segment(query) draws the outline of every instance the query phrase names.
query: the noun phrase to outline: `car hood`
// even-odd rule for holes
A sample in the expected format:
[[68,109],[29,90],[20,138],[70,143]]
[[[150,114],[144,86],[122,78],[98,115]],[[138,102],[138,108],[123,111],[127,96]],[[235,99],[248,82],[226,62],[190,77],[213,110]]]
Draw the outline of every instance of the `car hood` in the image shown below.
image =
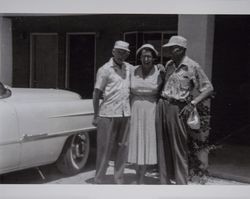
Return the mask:
[[37,89],[29,88],[8,88],[10,89],[12,93],[10,97],[4,99],[5,101],[14,102],[21,102],[23,101],[28,102],[26,101],[32,102],[32,101],[36,102],[43,101],[67,101],[81,99],[80,95],[79,95],[76,93],[70,91],[57,89],[45,89],[35,88]]

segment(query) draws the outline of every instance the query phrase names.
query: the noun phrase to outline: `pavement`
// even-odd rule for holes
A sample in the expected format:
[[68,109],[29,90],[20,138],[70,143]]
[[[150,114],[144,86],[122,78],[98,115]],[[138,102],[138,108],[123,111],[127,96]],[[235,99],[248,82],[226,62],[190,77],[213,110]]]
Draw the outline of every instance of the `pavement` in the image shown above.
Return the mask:
[[[209,176],[207,176],[207,180],[205,185],[250,185],[250,146],[246,145],[238,144],[233,143],[233,144],[228,143],[222,145],[216,149],[212,151],[209,155]],[[74,176],[62,178],[56,180],[52,180],[48,183],[55,184],[94,184],[94,180],[95,170],[87,167],[87,171]],[[136,184],[135,170],[129,165],[125,170],[125,184]],[[145,178],[145,184],[160,184],[158,176],[158,173],[153,170],[146,173]],[[113,179],[113,162],[110,162],[110,165],[107,171],[107,177],[105,180],[104,184],[114,184]],[[92,159],[88,162],[92,162],[94,165],[95,156],[91,154]],[[189,185],[201,185],[193,182],[189,182]],[[95,150],[91,153],[95,154]]]
[[[55,180],[49,182],[48,184],[94,184],[94,182],[95,170],[91,170],[86,172],[78,174],[74,176],[62,178]],[[248,185],[248,183],[241,182],[233,180],[220,178],[211,176],[208,176],[205,185]],[[145,175],[145,180],[144,178],[145,185],[160,185],[158,174],[157,172],[147,172]],[[135,170],[126,167],[125,172],[125,183],[123,184],[130,185],[136,185],[136,179]],[[101,185],[110,185],[114,184],[113,177],[113,175],[114,169],[112,161],[111,163],[107,170],[106,177],[103,184]],[[188,185],[201,185],[190,181]]]
[[250,147],[249,145],[233,143],[226,143],[228,144],[224,144],[219,148],[214,151],[211,152],[209,156],[209,172],[211,176],[215,176],[215,177],[224,179],[228,179],[245,183],[250,183]]
[[[149,170],[145,176],[145,186],[135,186],[135,170],[129,165],[125,170],[125,186],[114,185],[113,176],[114,169],[112,161],[108,168],[105,182],[101,185],[94,185],[95,167],[95,157],[93,153],[86,166],[81,173],[73,176],[66,176],[62,174],[56,169],[55,165],[47,165],[39,168],[44,175],[43,179],[35,168],[11,173],[2,176],[2,184],[6,184],[0,186],[1,199],[17,198],[20,199],[31,199],[35,198],[39,199],[46,198],[84,198],[88,199],[103,198],[138,198],[151,199],[155,198],[164,199],[171,199],[192,198],[196,199],[201,198],[205,199],[216,198],[244,199],[249,198],[250,191],[248,186],[250,182],[249,178],[250,172],[250,160],[249,156],[250,146],[234,145],[227,144],[222,147],[212,152],[209,157],[210,163],[209,171],[210,173],[205,184],[206,186],[191,182],[186,186],[180,186],[160,185],[159,181],[158,174],[155,170]],[[22,186],[12,184],[14,184],[25,184]],[[33,184],[44,184],[35,186]],[[148,185],[157,185],[155,186],[146,186]]]
[[[219,148],[211,152],[209,156],[209,175],[205,184],[206,185],[250,185],[250,146],[246,145],[229,144],[225,144]],[[95,168],[95,152],[96,151],[92,150],[88,160],[87,164],[81,173],[73,176],[66,176],[60,173],[53,164],[39,167],[40,172],[35,168],[24,170],[2,175],[0,180],[2,184],[80,184],[94,184]],[[146,185],[160,185],[158,174],[155,169],[151,169],[146,173],[145,182]],[[136,185],[136,177],[134,168],[130,164],[125,170],[125,185]],[[110,165],[107,171],[107,175],[105,180],[103,184],[114,184],[113,179],[113,162],[110,162]],[[189,182],[189,185],[201,185],[193,182]],[[42,173],[44,175],[39,175]]]

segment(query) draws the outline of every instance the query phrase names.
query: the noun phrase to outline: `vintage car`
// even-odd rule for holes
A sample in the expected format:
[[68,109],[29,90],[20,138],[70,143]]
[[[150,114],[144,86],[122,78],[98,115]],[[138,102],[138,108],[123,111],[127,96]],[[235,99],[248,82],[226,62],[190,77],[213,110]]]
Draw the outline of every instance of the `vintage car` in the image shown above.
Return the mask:
[[0,83],[0,174],[6,173],[27,168],[43,165],[55,162],[59,170],[64,173],[69,175],[77,173],[83,168],[88,158],[90,146],[89,133],[95,132],[95,128],[92,124],[93,112],[92,100],[84,100],[76,93],[64,90],[54,89],[9,88],[8,89]]

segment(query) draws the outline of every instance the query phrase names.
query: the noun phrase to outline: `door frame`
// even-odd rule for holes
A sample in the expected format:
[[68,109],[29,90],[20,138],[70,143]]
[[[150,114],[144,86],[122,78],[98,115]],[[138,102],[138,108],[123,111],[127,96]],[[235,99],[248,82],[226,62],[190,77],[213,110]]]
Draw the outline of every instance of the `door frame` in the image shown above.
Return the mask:
[[96,41],[97,33],[95,32],[67,32],[66,35],[66,56],[65,63],[66,61],[65,66],[66,66],[65,69],[65,88],[69,89],[69,69],[70,65],[69,67],[70,59],[70,48],[69,50],[70,45],[70,41],[69,39],[71,35],[93,35],[94,37],[94,74],[93,78],[95,81],[96,65]]
[[[49,33],[44,33],[36,32],[32,32],[34,33],[30,33],[30,65],[29,80],[29,88],[33,88],[34,84],[33,83],[34,70],[33,61],[33,36],[40,35],[56,35],[58,38],[58,33],[53,32]],[[56,72],[57,70],[56,75],[56,88],[58,85],[58,67],[57,65]]]

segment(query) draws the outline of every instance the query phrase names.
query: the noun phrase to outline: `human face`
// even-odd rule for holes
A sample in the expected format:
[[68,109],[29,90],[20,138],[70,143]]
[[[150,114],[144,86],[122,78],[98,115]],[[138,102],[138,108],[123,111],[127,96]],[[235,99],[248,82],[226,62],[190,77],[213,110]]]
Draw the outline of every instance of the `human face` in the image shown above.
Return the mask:
[[140,59],[143,67],[151,67],[153,64],[153,56],[151,51],[146,49],[143,49],[141,53]]
[[121,49],[113,49],[113,52],[114,60],[118,65],[122,65],[122,63],[126,60],[129,55],[129,52],[125,50]]
[[184,49],[178,46],[174,46],[170,47],[170,55],[173,60],[176,61],[180,60],[183,56],[184,50]]

